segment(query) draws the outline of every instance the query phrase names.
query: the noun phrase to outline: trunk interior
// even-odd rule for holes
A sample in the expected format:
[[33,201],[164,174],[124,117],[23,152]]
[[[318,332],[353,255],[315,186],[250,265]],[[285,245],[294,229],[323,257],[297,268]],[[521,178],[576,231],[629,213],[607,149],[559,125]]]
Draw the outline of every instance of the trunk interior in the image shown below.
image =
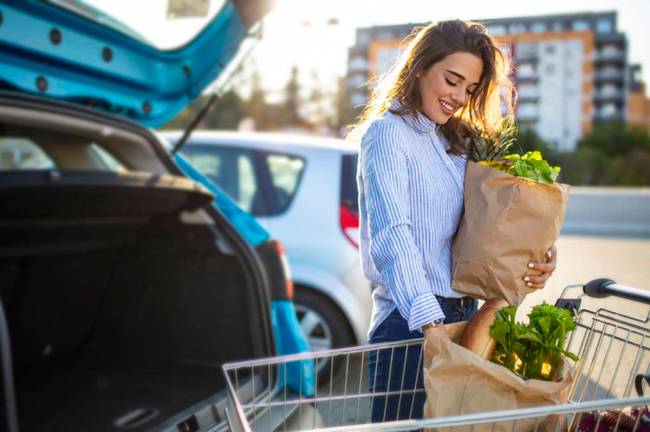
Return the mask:
[[[242,264],[234,255],[218,251],[214,224],[207,217],[195,218],[203,210],[187,209],[187,203],[206,203],[210,196],[181,200],[178,188],[160,192],[149,204],[150,188],[125,188],[122,195],[114,181],[109,197],[100,198],[104,206],[92,206],[104,188],[67,186],[43,192],[43,188],[2,188],[1,201],[17,203],[0,214],[0,293],[9,321],[20,425],[22,431],[148,430],[158,428],[177,430],[175,425],[203,403],[221,400],[225,384],[220,365],[225,361],[259,356],[264,323],[250,315],[260,306]],[[165,196],[171,197],[161,211]],[[29,204],[34,211],[24,213]]]

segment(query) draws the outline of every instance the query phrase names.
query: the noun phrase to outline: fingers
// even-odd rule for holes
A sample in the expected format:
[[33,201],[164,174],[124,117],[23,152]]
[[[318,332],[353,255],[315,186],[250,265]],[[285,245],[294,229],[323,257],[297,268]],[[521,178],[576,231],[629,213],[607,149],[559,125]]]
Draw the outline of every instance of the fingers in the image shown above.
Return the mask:
[[557,249],[555,245],[553,245],[546,253],[546,262],[549,263],[556,264],[557,260]]
[[538,276],[528,276],[528,275],[524,277],[524,281],[525,281],[527,286],[532,287],[534,288],[537,284],[538,286],[543,287],[549,278],[550,277],[550,273],[544,273]]
[[557,261],[557,247],[554,245],[547,250],[545,258],[547,262],[543,263],[529,263],[527,273],[524,279],[526,286],[535,289],[540,289],[544,288],[545,284],[555,270]]
[[555,270],[556,266],[555,263],[551,262],[549,263],[530,263],[529,265],[529,269],[532,269],[537,270],[544,273],[551,273]]

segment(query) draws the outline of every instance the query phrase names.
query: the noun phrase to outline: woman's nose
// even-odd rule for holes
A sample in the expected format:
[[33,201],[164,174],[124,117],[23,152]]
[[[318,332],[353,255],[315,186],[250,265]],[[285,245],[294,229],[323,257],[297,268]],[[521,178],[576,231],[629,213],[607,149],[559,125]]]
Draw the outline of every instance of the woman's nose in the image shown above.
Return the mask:
[[458,88],[451,97],[453,98],[455,103],[461,106],[463,106],[467,103],[468,97],[467,92],[465,88]]

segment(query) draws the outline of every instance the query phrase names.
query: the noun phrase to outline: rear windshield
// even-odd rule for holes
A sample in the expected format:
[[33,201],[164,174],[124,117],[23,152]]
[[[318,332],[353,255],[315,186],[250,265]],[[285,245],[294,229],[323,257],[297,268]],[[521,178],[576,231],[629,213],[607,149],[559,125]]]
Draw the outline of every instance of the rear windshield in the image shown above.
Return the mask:
[[342,156],[341,185],[341,204],[350,210],[358,214],[358,192],[356,178],[358,155],[356,154],[346,154]]
[[0,171],[79,169],[85,170],[122,172],[128,169],[102,144],[91,139],[69,135],[52,133],[53,132],[29,130],[21,127],[7,127],[0,136]]

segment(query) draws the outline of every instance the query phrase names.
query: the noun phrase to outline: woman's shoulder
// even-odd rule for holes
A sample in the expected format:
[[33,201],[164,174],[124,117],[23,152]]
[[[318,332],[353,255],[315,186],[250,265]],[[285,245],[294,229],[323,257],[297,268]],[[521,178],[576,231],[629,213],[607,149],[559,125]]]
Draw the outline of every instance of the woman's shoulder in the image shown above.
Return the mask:
[[387,111],[371,121],[370,121],[363,137],[366,140],[370,139],[374,141],[380,138],[395,140],[399,140],[407,136],[411,131],[407,124],[402,117],[389,111]]

